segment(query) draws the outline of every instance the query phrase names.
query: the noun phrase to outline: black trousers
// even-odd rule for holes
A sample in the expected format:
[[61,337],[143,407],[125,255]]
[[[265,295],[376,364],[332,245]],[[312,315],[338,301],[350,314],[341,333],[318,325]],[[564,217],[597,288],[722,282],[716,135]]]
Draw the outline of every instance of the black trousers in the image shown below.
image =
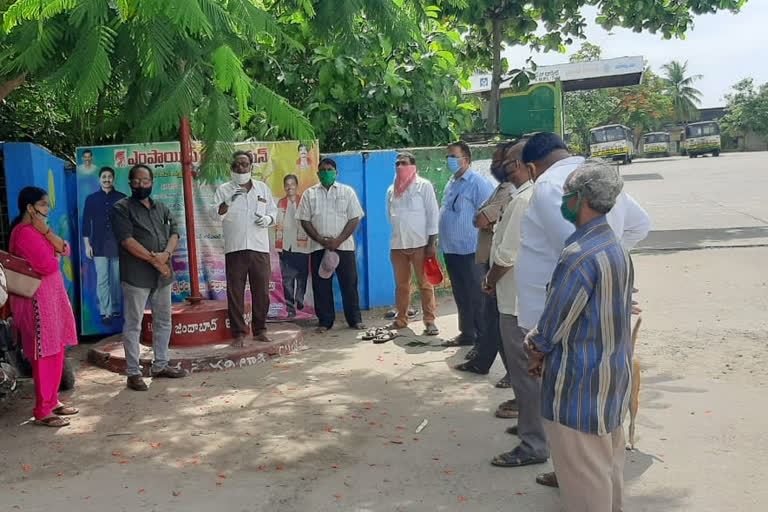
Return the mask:
[[[359,302],[358,285],[358,275],[355,251],[344,251],[338,250],[339,263],[335,271],[340,287],[346,322],[351,328],[362,323],[362,319]],[[329,329],[333,326],[335,319],[335,310],[333,292],[333,275],[328,279],[322,279],[319,275],[319,269],[324,253],[324,249],[311,253],[312,283],[315,309],[319,322],[319,326]]]
[[[483,316],[485,329],[483,337],[479,338],[476,343],[477,351],[477,355],[473,361],[475,365],[484,370],[489,370],[493,364],[498,353],[501,353],[504,366],[508,371],[507,361],[504,352],[500,328],[500,315],[496,297],[494,297],[483,294],[484,298],[483,303]],[[488,269],[488,265],[483,265],[486,273]]]
[[295,315],[297,307],[301,311],[304,306],[304,299],[306,291],[309,272],[309,254],[294,252],[287,250],[283,250],[280,254],[280,264],[286,309],[290,315]]
[[468,340],[475,341],[481,339],[485,336],[485,320],[483,316],[485,296],[480,288],[485,275],[485,265],[475,263],[475,253],[466,255],[444,254],[444,258],[451,283],[453,296],[456,303],[458,312],[459,328],[461,335]]

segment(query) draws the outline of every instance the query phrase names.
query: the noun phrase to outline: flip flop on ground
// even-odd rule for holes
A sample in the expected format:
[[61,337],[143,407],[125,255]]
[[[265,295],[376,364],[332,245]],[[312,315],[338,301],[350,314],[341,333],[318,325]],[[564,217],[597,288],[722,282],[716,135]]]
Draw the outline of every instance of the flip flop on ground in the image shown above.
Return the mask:
[[548,459],[545,457],[539,457],[521,452],[523,451],[518,447],[509,452],[503,453],[492,459],[491,463],[496,466],[501,467],[520,467],[528,465],[545,463]]
[[54,415],[41,419],[33,421],[35,425],[42,426],[57,428],[64,427],[70,425],[70,421],[67,419],[59,417]]

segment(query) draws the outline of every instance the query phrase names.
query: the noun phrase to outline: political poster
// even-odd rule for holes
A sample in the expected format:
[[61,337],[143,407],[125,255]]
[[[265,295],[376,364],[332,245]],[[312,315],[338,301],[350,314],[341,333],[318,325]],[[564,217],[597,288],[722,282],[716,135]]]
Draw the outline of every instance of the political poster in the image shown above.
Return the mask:
[[[176,219],[180,233],[179,245],[172,258],[175,280],[172,286],[174,303],[183,301],[191,292],[184,203],[180,146],[178,142],[82,147],[77,149],[77,180],[81,266],[81,318],[83,335],[119,333],[122,328],[122,293],[119,270],[119,248],[111,229],[109,213],[115,202],[131,194],[128,176],[130,168],[137,164],[148,165],[154,172],[152,199],[166,204]],[[314,317],[309,268],[309,245],[306,236],[294,216],[304,190],[317,182],[316,170],[319,154],[316,143],[311,147],[291,141],[287,142],[253,142],[237,144],[236,149],[248,152],[254,161],[252,178],[264,181],[271,189],[278,207],[276,225],[270,229],[271,267],[269,318],[273,320],[291,318],[303,319]],[[193,147],[194,205],[200,291],[205,299],[226,300],[226,275],[222,222],[212,198],[220,183],[203,183],[198,174],[201,158],[200,146]],[[250,301],[250,289],[246,287],[246,300]]]

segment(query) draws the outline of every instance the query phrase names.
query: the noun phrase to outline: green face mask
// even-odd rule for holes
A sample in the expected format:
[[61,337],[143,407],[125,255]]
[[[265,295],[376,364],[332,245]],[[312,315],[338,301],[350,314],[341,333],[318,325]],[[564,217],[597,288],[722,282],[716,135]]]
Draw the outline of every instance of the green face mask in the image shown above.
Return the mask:
[[319,170],[318,173],[319,180],[322,185],[328,187],[334,184],[336,177],[336,170]]
[[583,198],[579,198],[575,207],[572,211],[568,206],[568,201],[572,198],[578,195],[578,191],[574,191],[563,195],[562,198],[561,209],[561,213],[564,219],[572,223],[575,223],[577,215],[581,205],[582,199]]

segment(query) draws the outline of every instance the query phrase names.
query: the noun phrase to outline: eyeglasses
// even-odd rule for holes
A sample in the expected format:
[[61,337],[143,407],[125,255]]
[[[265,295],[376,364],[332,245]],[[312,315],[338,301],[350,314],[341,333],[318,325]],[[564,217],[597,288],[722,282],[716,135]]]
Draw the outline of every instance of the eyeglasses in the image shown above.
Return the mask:
[[152,179],[147,178],[143,178],[139,179],[140,178],[133,178],[135,179],[130,179],[129,181],[131,185],[147,185],[152,184]]
[[405,166],[411,165],[410,162],[406,161],[397,161],[395,164],[396,167]]
[[237,161],[239,162],[234,162],[232,165],[232,167],[237,167],[245,169],[245,168],[249,168],[251,165],[251,163],[249,162],[243,162]]

